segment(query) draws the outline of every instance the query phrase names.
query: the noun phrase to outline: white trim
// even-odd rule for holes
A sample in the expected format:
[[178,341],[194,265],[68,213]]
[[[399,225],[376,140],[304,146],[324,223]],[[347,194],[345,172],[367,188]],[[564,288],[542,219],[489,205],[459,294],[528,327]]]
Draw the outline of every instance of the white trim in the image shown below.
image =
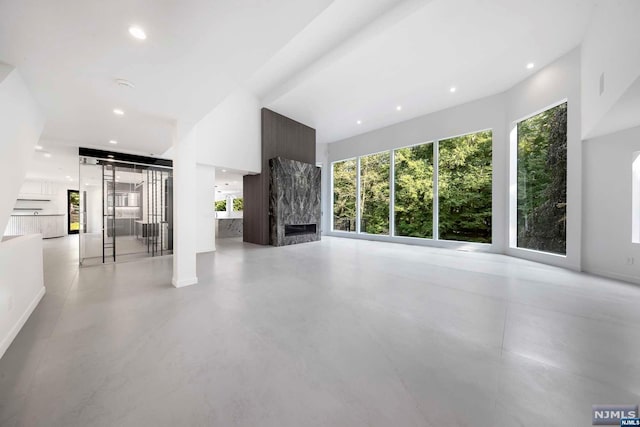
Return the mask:
[[43,285],[31,302],[27,307],[23,313],[18,320],[11,329],[9,333],[0,343],[0,359],[2,357],[20,331],[35,309],[45,294],[46,290]]
[[[508,247],[505,252],[506,254],[531,260],[571,269],[572,267],[567,263],[568,247],[568,234],[565,235],[565,249],[566,253],[564,255],[524,248],[517,246],[517,201],[518,187],[517,183],[518,163],[517,159],[518,153],[518,124],[523,121],[566,103],[568,111],[569,107],[567,97],[561,101],[553,103],[528,115],[523,118],[512,121],[509,125],[509,143],[508,147],[509,155],[509,196],[508,205],[509,209],[508,228]],[[567,155],[569,150],[568,143],[569,139],[568,135],[569,125],[567,114]],[[567,203],[568,201],[568,155],[567,157]]]
[[574,268],[567,263],[567,256],[548,252],[539,251],[523,248],[516,248],[510,247],[505,251],[505,255],[537,262],[569,269],[579,271],[579,269]]
[[593,269],[583,269],[582,272],[593,275],[609,279],[622,281],[629,283],[633,285],[640,285],[640,277],[631,275],[622,274],[605,270]]
[[632,181],[631,185],[632,191],[631,228],[632,232],[631,239],[632,243],[636,244],[640,244],[640,151],[637,151],[632,154]]
[[360,235],[361,231],[361,209],[360,205],[361,199],[361,175],[360,177],[361,171],[361,156],[356,157],[356,222],[355,233]]
[[517,248],[517,195],[518,191],[517,184],[517,127],[517,122],[513,122],[509,130],[508,159],[508,177],[508,185],[509,191],[507,204],[509,209],[508,214],[508,241],[507,250],[511,248]]
[[196,277],[188,278],[179,280],[174,277],[171,282],[174,287],[176,288],[180,288],[197,284],[198,282],[198,278]]
[[432,184],[433,188],[432,215],[432,239],[438,241],[439,240],[439,168],[439,140],[435,140],[432,144],[432,161],[433,173]]
[[364,233],[356,234],[352,232],[336,231],[327,234],[328,236],[342,238],[346,238],[393,243],[447,249],[475,252],[479,252],[500,253],[493,244],[445,240],[435,240],[427,238],[422,238],[402,236],[377,235]]
[[390,150],[390,155],[389,159],[390,163],[389,176],[389,236],[395,236],[395,150]]
[[328,193],[330,197],[329,204],[330,202],[329,217],[329,226],[325,233],[326,234],[334,230],[334,202],[335,198],[334,191],[334,164],[330,163],[329,191]]
[[519,122],[529,119],[546,111],[556,107],[565,103],[569,104],[568,103],[568,98],[565,98],[561,100],[550,104],[546,106],[539,109],[534,112],[520,118],[518,118],[512,121],[511,125],[516,125],[516,128]]

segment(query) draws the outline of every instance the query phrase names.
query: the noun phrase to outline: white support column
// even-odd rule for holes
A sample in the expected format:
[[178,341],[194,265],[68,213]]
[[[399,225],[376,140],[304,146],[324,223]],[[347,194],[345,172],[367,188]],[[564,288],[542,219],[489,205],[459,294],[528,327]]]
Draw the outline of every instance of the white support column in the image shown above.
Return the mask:
[[230,195],[227,195],[226,198],[226,211],[229,217],[231,217],[233,209],[233,201],[235,197]]
[[196,194],[198,214],[197,219],[197,253],[216,251],[215,240],[215,167],[209,165],[197,164],[197,175]]
[[173,146],[174,154],[173,171],[174,179],[173,194],[174,232],[173,275],[172,282],[173,286],[180,287],[196,284],[198,282],[196,268],[197,231],[197,129],[195,126],[190,132],[181,138],[175,137]]

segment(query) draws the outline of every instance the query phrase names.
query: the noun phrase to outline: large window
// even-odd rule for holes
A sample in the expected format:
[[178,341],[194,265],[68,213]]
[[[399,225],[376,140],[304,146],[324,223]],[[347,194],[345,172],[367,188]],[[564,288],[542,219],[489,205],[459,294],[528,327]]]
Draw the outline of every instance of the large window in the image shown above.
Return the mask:
[[438,181],[439,225],[439,238],[443,240],[453,240],[484,243],[491,243],[492,193],[492,131],[485,131],[439,141]]
[[360,202],[361,222],[360,231],[364,233],[375,234],[389,234],[389,207],[390,199],[389,195],[390,191],[389,183],[390,179],[390,152],[383,152],[381,153],[360,157]]
[[[394,236],[401,237],[428,238],[479,243],[492,243],[492,132],[488,130],[457,137],[360,157],[333,163],[333,230],[389,236],[391,227]],[[390,226],[390,214],[393,208],[393,227]],[[393,166],[391,162],[393,152]]]
[[517,247],[559,254],[566,254],[566,223],[567,201],[566,197],[567,179],[567,104],[564,103],[518,123],[517,128]]
[[395,215],[395,235],[422,238],[433,238],[433,171],[433,143],[428,143],[412,147],[398,149],[394,151],[395,193],[395,201],[394,205]]
[[356,193],[357,163],[357,159],[351,159],[333,163],[333,229],[337,231],[343,231],[356,232],[356,202],[357,198]]

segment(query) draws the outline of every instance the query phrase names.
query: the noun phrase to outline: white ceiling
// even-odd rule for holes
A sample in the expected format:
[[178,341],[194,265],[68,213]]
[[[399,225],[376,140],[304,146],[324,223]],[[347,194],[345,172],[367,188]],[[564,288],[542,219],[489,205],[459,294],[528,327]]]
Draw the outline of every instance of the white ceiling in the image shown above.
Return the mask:
[[[257,95],[265,106],[317,129],[318,142],[332,142],[506,90],[532,73],[524,65],[535,61],[534,72],[580,44],[596,0],[261,0],[159,2],[151,0],[113,0],[107,5],[93,0],[21,1],[0,0],[0,61],[16,65],[48,117],[43,136],[47,151],[59,146],[61,153],[48,160],[37,154],[29,175],[77,176],[77,163],[68,159],[56,166],[70,147],[84,146],[156,156],[169,148],[178,122],[193,124],[241,85]],[[149,38],[145,41],[134,40],[126,30],[134,23],[143,27]],[[129,79],[137,86],[133,89],[115,85],[115,78]],[[112,113],[114,107],[126,111],[121,118]],[[119,142],[115,147],[107,142],[113,138]],[[458,87],[455,93],[448,92],[451,86]]]
[[[145,154],[165,152],[171,143],[176,122],[193,124],[261,66],[329,4],[332,0],[244,0],[222,1],[198,0],[167,1],[145,0],[112,0],[107,3],[93,0],[60,0],[52,1],[30,0],[0,0],[0,60],[18,68],[47,117],[43,137],[87,146],[112,148],[107,142],[112,139],[119,140],[119,147]],[[148,37],[144,42],[129,36],[128,27],[135,24],[144,28]],[[113,80],[117,78],[128,79],[136,85],[135,89],[117,86]],[[115,116],[111,111],[119,107],[126,112],[122,117]]]
[[[41,140],[40,143],[43,148],[39,151],[35,150],[28,169],[27,179],[38,180],[44,180],[56,182],[67,182],[77,187],[79,166],[78,149],[79,148],[61,144],[56,141]],[[51,156],[45,158],[45,153]]]
[[[263,97],[268,107],[315,128],[319,142],[332,142],[506,90],[531,73],[524,65],[533,61],[539,69],[580,44],[586,30],[595,0],[435,0],[416,2],[401,2],[387,13],[392,19],[377,19],[387,25],[369,25],[346,40],[341,47],[319,57],[314,62]],[[318,39],[332,31],[330,21],[321,25],[309,26],[297,37],[305,39]],[[296,55],[295,42],[278,54],[284,64],[288,55]],[[340,6],[337,0],[325,13]],[[453,95],[449,90],[453,85],[458,89]],[[396,110],[397,105],[403,106],[401,111]]]
[[242,197],[243,193],[243,177],[244,173],[240,171],[236,171],[222,168],[216,168],[215,175],[215,200],[224,200],[229,195]]

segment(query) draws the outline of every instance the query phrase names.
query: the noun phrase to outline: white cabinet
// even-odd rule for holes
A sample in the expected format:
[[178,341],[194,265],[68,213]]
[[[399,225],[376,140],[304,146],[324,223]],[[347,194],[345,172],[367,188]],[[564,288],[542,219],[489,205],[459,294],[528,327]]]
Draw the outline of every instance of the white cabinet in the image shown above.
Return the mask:
[[65,215],[12,215],[5,231],[4,235],[21,235],[38,233],[42,234],[44,238],[62,237],[66,234]]

